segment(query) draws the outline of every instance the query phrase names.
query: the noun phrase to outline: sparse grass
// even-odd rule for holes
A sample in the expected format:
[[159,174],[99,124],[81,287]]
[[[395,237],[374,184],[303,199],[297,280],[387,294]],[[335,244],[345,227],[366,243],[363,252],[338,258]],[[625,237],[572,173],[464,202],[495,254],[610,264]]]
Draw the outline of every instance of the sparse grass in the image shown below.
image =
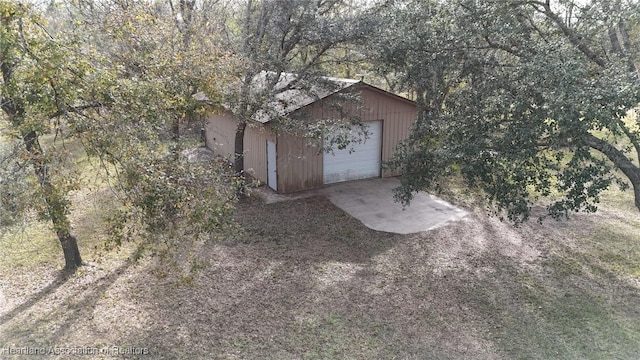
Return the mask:
[[[66,139],[61,135],[50,134],[40,137],[41,144],[46,151],[55,148],[58,153],[63,154],[63,162],[56,165],[62,173],[77,177],[81,189],[68,194],[71,200],[70,219],[72,223],[72,232],[78,239],[81,254],[84,259],[92,259],[99,255],[101,246],[106,238],[106,215],[118,205],[109,189],[110,184],[107,180],[102,165],[95,159],[90,159],[79,141],[74,139]],[[50,222],[46,220],[39,220],[33,215],[29,215],[23,220],[5,227],[0,231],[1,251],[6,254],[0,264],[0,272],[19,267],[27,271],[43,266],[47,266],[55,268],[63,266],[62,250]]]
[[[0,333],[4,346],[132,346],[148,348],[150,354],[139,358],[170,359],[425,359],[637,359],[640,351],[640,216],[629,194],[612,188],[604,195],[600,213],[574,215],[567,221],[530,222],[516,228],[476,211],[466,220],[424,233],[402,236],[371,231],[321,197],[265,205],[255,197],[242,202],[236,216],[245,231],[236,238],[208,244],[199,250],[208,261],[188,286],[150,274],[157,266],[151,258],[130,265],[124,255],[108,254],[100,264],[84,267],[73,276],[61,278],[55,268],[61,261],[61,249],[44,223],[34,222],[5,231],[0,238]],[[73,221],[85,259],[97,256],[91,248],[104,237],[105,225],[100,219],[112,205],[109,192],[96,188],[74,193]]]
[[15,224],[4,228],[1,236],[0,251],[0,256],[3,260],[0,263],[0,273],[8,272],[10,269],[19,268],[28,271],[44,266],[55,266],[57,260],[62,251],[59,244],[48,223],[44,221],[37,221],[35,219],[26,223]]
[[[605,193],[600,213],[588,215],[574,215],[568,223],[548,223],[547,227],[555,228],[554,235],[543,243],[548,256],[539,263],[541,272],[534,276],[535,272],[513,269],[520,274],[521,279],[516,286],[524,293],[527,304],[533,306],[527,311],[520,311],[517,323],[521,331],[515,331],[511,325],[504,328],[523,335],[532,342],[525,347],[528,355],[513,353],[514,357],[531,358],[592,359],[634,359],[640,350],[640,322],[637,318],[640,305],[640,217],[635,208],[630,209],[623,204],[631,202],[631,194],[614,189]],[[508,342],[512,342],[516,336],[504,336]],[[509,313],[514,316],[517,309],[512,309]]]

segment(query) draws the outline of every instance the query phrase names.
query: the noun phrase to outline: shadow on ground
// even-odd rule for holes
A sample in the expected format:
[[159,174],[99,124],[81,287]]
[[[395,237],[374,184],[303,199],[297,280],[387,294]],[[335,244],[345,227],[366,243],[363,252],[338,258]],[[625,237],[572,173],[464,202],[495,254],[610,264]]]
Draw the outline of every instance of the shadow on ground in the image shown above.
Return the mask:
[[20,315],[22,313],[28,310],[48,296],[56,292],[60,286],[64,284],[72,274],[65,272],[56,272],[52,281],[45,287],[33,294],[26,300],[20,304],[14,307],[10,311],[3,313],[0,317],[0,326]]
[[428,232],[407,236],[371,231],[321,197],[267,205],[255,200],[242,204],[238,217],[246,232],[237,240],[209,244],[202,249],[211,263],[199,273],[196,287],[179,286],[169,279],[161,280],[149,274],[145,264],[111,270],[104,277],[88,272],[79,281],[69,281],[46,293],[46,298],[61,297],[52,309],[38,308],[39,299],[0,326],[1,336],[13,345],[44,344],[135,347],[146,347],[154,359],[248,358],[293,359],[373,358],[432,359],[585,359],[634,358],[640,348],[640,293],[638,287],[602,264],[598,258],[575,251],[580,244],[567,229],[597,226],[578,216],[571,225],[527,224],[518,229],[479,214],[471,214],[467,220]]
[[[83,328],[94,319],[94,312],[98,303],[104,299],[108,291],[118,280],[120,276],[128,271],[130,264],[126,263],[106,271],[93,265],[83,267],[76,273],[62,273],[58,271],[49,271],[53,279],[48,286],[32,295],[24,302],[14,307],[0,316],[0,322],[2,339],[5,346],[17,348],[22,347],[42,348],[57,347],[75,347],[82,346],[82,332],[75,331]],[[89,346],[107,345],[98,342]],[[74,339],[67,336],[71,333],[76,334]]]

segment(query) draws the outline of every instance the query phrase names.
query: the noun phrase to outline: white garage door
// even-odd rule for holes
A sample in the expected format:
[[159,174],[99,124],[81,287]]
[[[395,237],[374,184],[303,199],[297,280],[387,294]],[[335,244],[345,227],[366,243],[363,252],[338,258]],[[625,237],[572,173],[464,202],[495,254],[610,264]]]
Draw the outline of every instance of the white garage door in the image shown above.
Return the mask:
[[[351,143],[345,150],[335,149],[333,153],[325,153],[323,161],[323,183],[327,184],[359,179],[371,178],[380,176],[381,160],[382,128],[382,121],[373,121],[371,122],[366,122],[368,135],[367,139],[360,143]],[[357,129],[352,129],[353,134],[357,134]],[[329,146],[326,142],[324,146]]]

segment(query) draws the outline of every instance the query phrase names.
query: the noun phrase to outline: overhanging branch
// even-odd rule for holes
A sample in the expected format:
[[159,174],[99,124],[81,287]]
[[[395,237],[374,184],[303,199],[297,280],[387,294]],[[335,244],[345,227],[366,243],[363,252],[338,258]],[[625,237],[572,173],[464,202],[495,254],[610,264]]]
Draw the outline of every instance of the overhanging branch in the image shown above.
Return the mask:
[[586,145],[602,153],[620,169],[632,182],[640,184],[640,169],[627,157],[625,153],[615,147],[606,141],[599,138],[591,134],[587,134],[581,137]]
[[89,109],[102,107],[104,105],[101,103],[91,103],[93,104],[89,104],[78,106],[72,106],[66,107],[55,112],[49,115],[49,119],[53,119],[60,116],[70,113],[79,113],[85,110]]
[[606,68],[608,64],[606,60],[602,58],[589,47],[585,42],[583,37],[567,26],[561,18],[554,12],[551,9],[549,1],[544,2],[546,3],[540,3],[543,7],[544,11],[541,12],[556,24],[574,46],[575,46],[589,59],[601,67]]

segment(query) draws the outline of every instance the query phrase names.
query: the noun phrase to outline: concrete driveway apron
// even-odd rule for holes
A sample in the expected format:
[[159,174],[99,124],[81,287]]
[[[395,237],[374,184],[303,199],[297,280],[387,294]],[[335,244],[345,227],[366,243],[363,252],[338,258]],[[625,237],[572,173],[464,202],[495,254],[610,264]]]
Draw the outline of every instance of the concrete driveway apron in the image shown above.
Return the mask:
[[377,178],[366,180],[346,182],[328,186],[324,189],[324,193],[332,203],[359,220],[366,226],[374,230],[402,234],[410,234],[430,230],[464,218],[468,213],[432,195],[425,193],[416,194],[410,205],[403,209],[402,205],[393,200],[393,189],[401,184],[398,178]]

